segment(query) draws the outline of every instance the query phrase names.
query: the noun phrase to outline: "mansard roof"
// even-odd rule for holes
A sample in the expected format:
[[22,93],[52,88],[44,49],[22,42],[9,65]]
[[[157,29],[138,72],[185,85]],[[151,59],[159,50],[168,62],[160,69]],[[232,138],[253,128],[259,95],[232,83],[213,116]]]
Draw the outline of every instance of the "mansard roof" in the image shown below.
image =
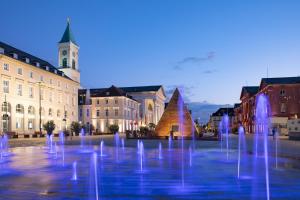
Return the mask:
[[[61,71],[57,68],[48,62],[42,59],[25,52],[21,50],[11,46],[5,43],[0,41],[0,48],[1,48],[5,51],[1,53],[16,60],[17,60],[38,68],[55,74],[61,76],[70,80],[72,80]],[[39,66],[37,64],[38,62]]]
[[241,100],[245,93],[251,94],[249,95],[252,96],[256,94],[256,92],[257,94],[259,90],[259,86],[245,86],[243,87],[242,88],[241,94],[240,97]]
[[262,78],[260,86],[262,86],[262,84],[268,85],[277,84],[299,84],[300,82],[300,78],[299,76],[297,77],[283,77],[267,78]]
[[232,116],[234,116],[234,109],[232,108],[219,108],[217,111],[212,114],[212,116],[224,116],[222,115],[226,114],[231,117]]

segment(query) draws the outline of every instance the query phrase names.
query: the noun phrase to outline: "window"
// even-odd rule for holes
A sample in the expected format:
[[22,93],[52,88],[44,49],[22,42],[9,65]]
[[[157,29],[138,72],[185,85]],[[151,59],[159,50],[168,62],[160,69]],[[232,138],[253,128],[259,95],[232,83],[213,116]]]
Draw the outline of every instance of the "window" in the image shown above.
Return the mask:
[[79,116],[82,117],[82,109],[80,109],[79,112]]
[[109,110],[107,108],[105,111],[105,115],[108,116],[109,116]]
[[40,99],[43,100],[44,100],[44,90],[42,89],[40,89]]
[[21,75],[22,75],[22,68],[18,68],[17,71],[18,74]]
[[51,90],[49,93],[49,102],[52,102],[52,95],[53,97]]
[[32,98],[33,98],[34,94],[33,96],[33,87],[29,87],[29,97]]
[[29,106],[28,109],[28,114],[33,115],[35,114],[35,111],[33,106]]
[[44,81],[44,80],[43,76],[40,76],[40,81]]
[[33,78],[33,72],[30,72],[29,75],[30,78]]
[[96,102],[97,104],[98,106],[100,104],[100,100],[98,98]]
[[33,129],[33,125],[34,123],[33,119],[29,119],[28,122],[28,128],[29,130]]
[[285,91],[286,90],[282,89],[280,91],[280,96],[285,96]]
[[118,109],[115,109],[115,116],[118,116]]
[[63,58],[62,62],[62,66],[65,67],[67,67],[67,58]]
[[3,68],[4,70],[9,71],[9,64],[5,63],[4,62]]
[[49,83],[52,84],[52,79],[51,80],[50,78]]
[[16,113],[20,113],[23,114],[24,113],[24,109],[23,105],[19,104],[17,104],[16,109]]
[[49,108],[48,115],[51,116],[52,116],[52,110],[53,109]]
[[118,104],[118,99],[115,99],[115,104]]
[[22,86],[23,85],[19,84],[17,86],[17,95],[22,96]]
[[9,103],[5,102],[3,102],[2,107],[2,112],[10,112],[10,107]]
[[89,109],[87,109],[87,113],[86,114],[88,118],[89,116]]
[[9,81],[5,80],[3,82],[3,93],[9,93]]
[[62,115],[61,114],[60,110],[57,110],[57,116],[58,118]]
[[285,103],[281,103],[281,113],[285,113],[287,108]]
[[108,99],[105,99],[106,104],[108,104],[109,100],[108,102]]
[[60,81],[58,81],[58,87],[60,87]]
[[64,114],[65,120],[67,117],[67,111],[65,111]]
[[100,110],[97,110],[97,117],[101,116],[100,115]]
[[76,69],[76,64],[74,58],[72,61],[72,69]]

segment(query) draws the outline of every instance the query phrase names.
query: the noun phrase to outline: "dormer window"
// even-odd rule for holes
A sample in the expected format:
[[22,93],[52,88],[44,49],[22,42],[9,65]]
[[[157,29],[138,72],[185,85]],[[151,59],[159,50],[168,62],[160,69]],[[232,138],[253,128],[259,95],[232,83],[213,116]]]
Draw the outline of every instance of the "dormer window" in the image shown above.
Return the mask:
[[48,72],[49,70],[49,66],[47,66],[45,67]]
[[40,67],[40,63],[38,62],[34,63],[36,64],[36,67]]
[[57,70],[55,68],[54,73],[57,74]]
[[4,49],[0,47],[0,54],[4,54]]
[[64,77],[64,73],[62,73],[63,78]]
[[11,57],[15,58],[13,59],[18,59],[18,54],[14,53],[9,54],[11,55]]
[[109,96],[110,94],[110,92],[106,92],[106,95]]
[[25,58],[25,62],[28,63],[30,63],[30,59],[29,58]]

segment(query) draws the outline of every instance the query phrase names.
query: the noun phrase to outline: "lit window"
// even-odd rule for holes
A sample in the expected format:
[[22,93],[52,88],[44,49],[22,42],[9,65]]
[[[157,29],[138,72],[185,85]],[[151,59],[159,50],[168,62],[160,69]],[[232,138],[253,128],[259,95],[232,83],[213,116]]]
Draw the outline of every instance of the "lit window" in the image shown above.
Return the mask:
[[4,70],[9,71],[9,64],[5,63],[4,62],[3,68]]
[[19,113],[23,114],[24,113],[24,109],[23,105],[19,104],[17,104],[16,108],[16,112]]
[[23,85],[19,84],[17,86],[17,95],[22,96],[22,86]]
[[34,94],[33,96],[33,87],[29,87],[29,97],[32,98],[33,98]]
[[51,116],[52,116],[52,110],[53,109],[49,108],[48,115]]
[[21,75],[22,75],[22,68],[18,68],[17,71],[18,74]]
[[3,80],[3,93],[9,93],[9,81],[5,80]]
[[281,113],[285,113],[287,108],[286,104],[285,103],[281,103]]
[[31,115],[35,114],[34,109],[34,107],[33,106],[29,106],[28,109],[28,114],[32,114]]

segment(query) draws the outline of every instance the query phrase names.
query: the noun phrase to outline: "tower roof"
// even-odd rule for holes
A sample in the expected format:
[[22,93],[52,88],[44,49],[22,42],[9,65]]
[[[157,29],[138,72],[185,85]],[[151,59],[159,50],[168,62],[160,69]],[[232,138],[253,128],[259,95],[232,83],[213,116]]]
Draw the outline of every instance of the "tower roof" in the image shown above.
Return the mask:
[[60,43],[64,43],[71,42],[75,44],[76,46],[77,44],[71,30],[70,25],[70,21],[68,18],[67,25],[67,26],[61,39],[59,42]]

